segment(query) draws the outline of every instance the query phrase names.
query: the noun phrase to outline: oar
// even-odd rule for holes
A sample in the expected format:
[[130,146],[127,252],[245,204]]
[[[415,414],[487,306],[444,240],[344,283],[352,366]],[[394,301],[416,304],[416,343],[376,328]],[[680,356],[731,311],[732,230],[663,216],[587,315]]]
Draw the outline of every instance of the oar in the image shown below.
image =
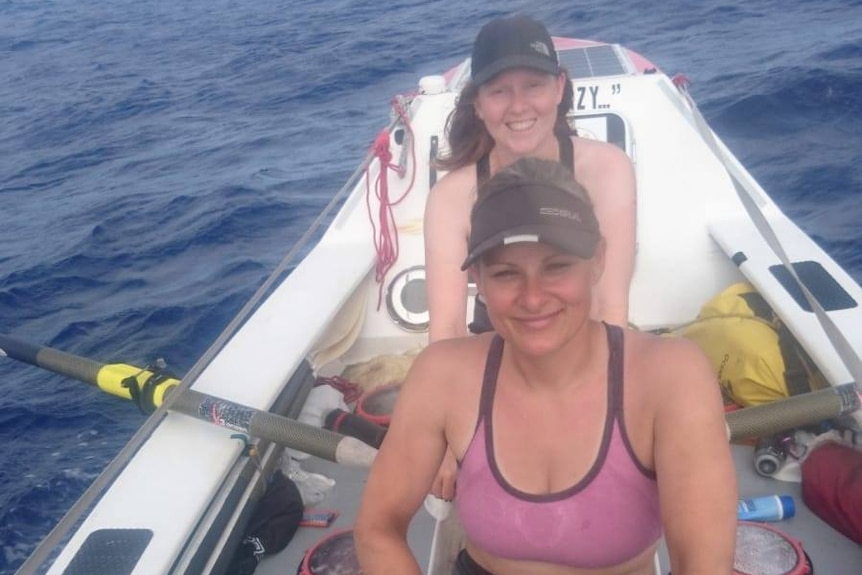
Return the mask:
[[[350,465],[369,466],[377,451],[362,441],[287,418],[188,389],[174,401],[174,411],[283,445],[329,460]],[[145,411],[160,406],[180,381],[153,369],[144,369],[126,364],[105,364],[51,348],[28,343],[0,334],[0,354],[33,365],[95,385],[106,392],[127,399],[134,399]],[[851,383],[804,394],[758,406],[744,408],[726,415],[731,441],[737,441],[758,437],[850,414],[860,409],[860,398],[855,385]]]
[[848,383],[842,385],[802,394],[756,406],[752,406],[728,413],[726,417],[730,440],[736,441],[771,435],[793,428],[816,424],[822,421],[836,418],[851,414],[860,409],[861,402],[856,384]]
[[[174,400],[171,410],[319,457],[342,464],[367,467],[373,462],[377,450],[359,440],[275,414],[188,389]],[[151,410],[163,403],[180,381],[154,369],[143,369],[125,364],[106,364],[57,350],[20,341],[0,334],[0,355],[26,363],[97,386],[105,392],[127,399],[134,399],[142,408]]]

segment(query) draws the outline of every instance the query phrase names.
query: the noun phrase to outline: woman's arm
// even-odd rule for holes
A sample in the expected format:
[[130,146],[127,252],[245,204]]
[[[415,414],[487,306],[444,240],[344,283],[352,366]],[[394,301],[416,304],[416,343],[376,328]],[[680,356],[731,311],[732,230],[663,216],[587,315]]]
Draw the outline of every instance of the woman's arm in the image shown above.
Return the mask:
[[652,384],[656,407],[654,434],[654,456],[663,526],[674,575],[728,575],[732,569],[737,521],[736,514],[737,493],[735,472],[726,432],[724,413],[718,385],[713,370],[703,353],[690,341],[676,338],[661,341],[662,353],[652,359],[653,365],[663,365],[647,383]]
[[468,276],[460,268],[467,254],[467,239],[475,178],[471,178],[467,169],[463,168],[443,177],[432,189],[427,200],[424,218],[424,228],[426,291],[430,317],[429,342],[467,335],[466,322],[467,292]]
[[592,311],[593,318],[617,325],[626,326],[628,322],[628,306],[629,290],[634,270],[636,243],[636,181],[634,167],[626,154],[613,145],[599,142],[587,142],[578,139],[575,143],[575,149],[587,147],[576,166],[576,177],[589,193],[606,243],[605,265],[603,274],[596,287],[596,294]]
[[357,555],[364,573],[371,575],[418,575],[422,572],[407,544],[407,528],[429,489],[446,450],[445,424],[447,408],[445,401],[448,395],[440,387],[441,370],[449,358],[433,346],[421,353],[416,359],[400,392],[386,437],[371,469],[363,495],[354,531]]

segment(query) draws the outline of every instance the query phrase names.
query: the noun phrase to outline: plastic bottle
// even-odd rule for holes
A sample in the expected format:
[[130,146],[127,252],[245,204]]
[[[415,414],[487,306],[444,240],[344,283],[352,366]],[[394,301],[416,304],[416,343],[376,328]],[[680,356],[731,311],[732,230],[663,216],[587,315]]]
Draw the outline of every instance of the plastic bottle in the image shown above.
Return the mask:
[[795,515],[795,503],[792,496],[784,495],[772,495],[741,500],[738,502],[737,515],[739,520],[754,521],[778,521],[791,518]]

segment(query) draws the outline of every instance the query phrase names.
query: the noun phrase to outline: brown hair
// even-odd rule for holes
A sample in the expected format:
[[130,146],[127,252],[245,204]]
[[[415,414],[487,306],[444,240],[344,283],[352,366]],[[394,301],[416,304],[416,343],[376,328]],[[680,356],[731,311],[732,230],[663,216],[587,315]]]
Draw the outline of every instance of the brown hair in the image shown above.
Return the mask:
[[[493,148],[494,142],[483,122],[476,116],[474,104],[480,87],[471,81],[467,82],[458,98],[454,109],[450,114],[446,123],[446,133],[450,150],[447,156],[437,158],[435,164],[438,169],[453,170],[476,162]],[[571,137],[572,131],[565,116],[573,109],[574,93],[568,70],[561,67],[561,72],[565,78],[563,95],[558,108],[557,119],[554,128],[554,134],[560,137]]]

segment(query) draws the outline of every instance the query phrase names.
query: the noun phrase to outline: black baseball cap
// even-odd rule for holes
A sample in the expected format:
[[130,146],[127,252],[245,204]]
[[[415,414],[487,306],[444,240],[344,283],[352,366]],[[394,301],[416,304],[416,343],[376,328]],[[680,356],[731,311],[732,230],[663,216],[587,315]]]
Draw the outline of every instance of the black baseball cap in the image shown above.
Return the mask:
[[[567,170],[569,181],[559,184],[548,178],[521,179],[502,176],[497,186],[497,176],[505,173],[505,169],[489,180],[483,187],[485,194],[480,196],[471,213],[471,231],[468,243],[468,255],[460,268],[464,271],[485,254],[499,246],[522,242],[546,243],[585,260],[593,256],[601,236],[599,227],[593,208],[586,194],[580,195],[578,190],[583,191],[574,181]],[[519,163],[556,164],[561,170],[566,169],[557,163],[531,158],[525,158],[510,166],[517,171]]]
[[471,62],[471,75],[473,83],[480,85],[502,72],[515,68],[528,68],[554,75],[560,74],[558,59],[551,37],[543,24],[525,15],[516,15],[508,18],[497,18],[484,25],[478,34],[473,46]]

